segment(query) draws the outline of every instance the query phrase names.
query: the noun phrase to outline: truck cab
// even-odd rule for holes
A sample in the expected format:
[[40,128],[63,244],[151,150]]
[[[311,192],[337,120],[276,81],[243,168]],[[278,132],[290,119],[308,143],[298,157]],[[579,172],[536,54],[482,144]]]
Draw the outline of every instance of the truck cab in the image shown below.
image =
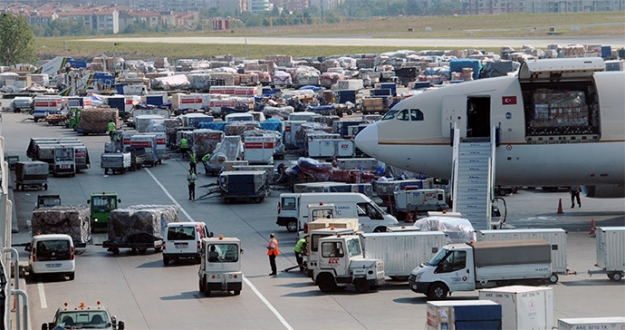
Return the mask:
[[60,195],[38,195],[37,198],[37,203],[35,204],[35,208],[37,209],[43,207],[50,207],[57,206],[61,205],[61,199]]
[[91,227],[94,232],[102,229],[106,230],[111,211],[117,209],[118,205],[121,201],[116,193],[111,193],[103,192],[101,193],[92,193],[87,203],[90,204],[90,211]]
[[74,146],[58,146],[54,148],[54,154],[53,175],[55,176],[64,175],[75,176],[76,171],[75,154]]
[[384,283],[384,262],[380,260],[364,258],[361,240],[358,235],[340,235],[326,237],[319,239],[319,262],[312,268],[313,272],[313,281],[323,292],[328,293],[336,291],[340,288],[350,285],[354,285],[356,290],[360,293],[364,293],[376,288]]
[[62,307],[58,308],[52,322],[42,324],[41,330],[70,329],[95,329],[118,330],[125,330],[125,325],[123,321],[118,321],[116,316],[110,314],[108,309],[101,305],[99,300],[96,307],[87,307],[83,301],[78,307],[70,308],[67,302]]
[[201,242],[200,263],[200,267],[198,272],[199,280],[199,291],[205,295],[210,296],[212,291],[233,291],[234,295],[239,295],[242,288],[243,275],[241,271],[241,256],[244,252],[241,248],[241,241],[237,238],[228,238],[221,235],[217,238],[203,238]]

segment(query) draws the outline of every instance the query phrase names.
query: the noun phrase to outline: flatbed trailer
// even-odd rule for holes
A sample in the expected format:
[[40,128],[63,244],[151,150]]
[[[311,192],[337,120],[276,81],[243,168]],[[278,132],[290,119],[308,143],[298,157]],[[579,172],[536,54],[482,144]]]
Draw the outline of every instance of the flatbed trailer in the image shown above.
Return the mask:
[[138,252],[143,255],[148,251],[146,250],[153,248],[157,252],[161,252],[163,245],[163,240],[155,240],[153,236],[145,234],[141,235],[138,235],[130,238],[131,242],[119,243],[108,240],[103,242],[101,245],[109,251],[116,255],[120,254],[120,249],[125,248],[130,249],[134,252]]

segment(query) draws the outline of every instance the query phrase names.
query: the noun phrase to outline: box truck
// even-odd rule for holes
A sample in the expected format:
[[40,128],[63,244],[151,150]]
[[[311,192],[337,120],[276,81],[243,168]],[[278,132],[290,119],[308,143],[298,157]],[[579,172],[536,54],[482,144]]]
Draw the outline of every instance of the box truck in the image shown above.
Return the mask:
[[591,275],[599,273],[607,274],[608,278],[614,281],[620,281],[624,275],[625,269],[625,227],[599,227],[596,231],[596,249],[597,263],[594,265],[600,269],[598,270],[588,270],[588,274]]

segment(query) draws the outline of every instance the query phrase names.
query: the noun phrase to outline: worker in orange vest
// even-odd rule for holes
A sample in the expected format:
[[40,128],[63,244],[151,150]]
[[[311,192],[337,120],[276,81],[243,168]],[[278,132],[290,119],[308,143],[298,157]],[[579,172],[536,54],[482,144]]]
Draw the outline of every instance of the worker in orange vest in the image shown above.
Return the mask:
[[271,233],[270,236],[270,240],[267,246],[268,251],[267,254],[269,257],[270,264],[272,272],[268,275],[272,276],[276,276],[277,275],[276,264],[276,256],[280,255],[279,254],[279,251],[278,242],[273,233]]

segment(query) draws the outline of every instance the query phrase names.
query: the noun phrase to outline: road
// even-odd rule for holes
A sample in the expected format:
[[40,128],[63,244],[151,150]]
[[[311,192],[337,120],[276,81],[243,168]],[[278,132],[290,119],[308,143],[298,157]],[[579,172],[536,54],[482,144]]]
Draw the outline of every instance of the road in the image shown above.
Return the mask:
[[[206,298],[198,292],[197,263],[180,263],[163,267],[161,254],[150,250],[144,256],[123,251],[117,256],[96,245],[89,246],[76,258],[76,277],[74,281],[64,281],[58,278],[47,278],[35,283],[28,279],[20,279],[28,294],[32,328],[39,328],[41,323],[51,321],[56,308],[67,302],[72,306],[84,302],[90,306],[100,299],[130,329],[199,329],[203,328],[228,329],[396,329],[423,328],[426,321],[426,300],[424,296],[413,293],[404,282],[391,282],[374,292],[359,295],[352,289],[330,295],[320,292],[307,277],[297,272],[281,272],[275,277],[267,276],[270,271],[265,247],[270,233],[275,231],[282,253],[277,259],[279,270],[295,265],[293,250],[295,235],[275,225],[277,192],[260,204],[223,204],[215,199],[188,201],[186,188],[187,164],[176,157],[164,161],[163,165],[123,175],[104,176],[99,168],[99,159],[108,135],[80,137],[90,151],[92,168],[72,178],[50,178],[48,193],[61,195],[63,204],[85,204],[90,192],[113,191],[119,193],[123,206],[138,204],[175,204],[179,206],[181,220],[204,221],[215,235],[237,236],[243,241],[243,270],[245,280],[241,296],[219,293]],[[518,194],[508,197],[508,225],[514,227],[565,228],[568,232],[568,265],[577,275],[561,276],[558,284],[550,286],[554,289],[554,314],[555,318],[593,316],[623,316],[625,301],[625,282],[612,282],[604,275],[589,277],[585,272],[595,264],[595,238],[588,235],[592,218],[598,226],[625,225],[625,199],[582,199],[583,208],[568,209],[568,192],[548,193],[538,190],[520,190]],[[0,126],[7,154],[26,159],[25,152],[30,137],[75,136],[74,131],[28,120],[28,115],[5,112]],[[13,234],[13,243],[29,242],[30,233],[28,226],[36,196],[42,191],[13,192],[20,232]],[[477,299],[477,292],[455,293],[452,298],[466,300]],[[200,174],[198,186],[211,183],[216,179]],[[95,234],[94,240],[96,244],[106,239],[105,234]],[[556,214],[559,199],[564,204],[564,214]],[[20,248],[21,261],[26,262],[27,254]]]
[[442,38],[438,39],[418,38],[376,38],[357,36],[329,36],[325,37],[159,37],[137,38],[126,38],[125,37],[82,39],[86,41],[129,43],[139,42],[143,43],[174,44],[237,44],[242,45],[246,43],[250,45],[289,45],[312,46],[318,45],[329,46],[395,46],[399,49],[437,47],[435,48],[454,47],[465,47],[469,48],[480,47],[500,47],[505,45],[520,49],[524,45],[531,45],[535,47],[544,49],[551,44],[567,45],[572,44],[588,44],[609,45],[613,48],[620,48],[625,47],[625,38],[621,36],[566,37],[560,36],[549,36],[542,38],[474,38],[470,37],[462,38]]

